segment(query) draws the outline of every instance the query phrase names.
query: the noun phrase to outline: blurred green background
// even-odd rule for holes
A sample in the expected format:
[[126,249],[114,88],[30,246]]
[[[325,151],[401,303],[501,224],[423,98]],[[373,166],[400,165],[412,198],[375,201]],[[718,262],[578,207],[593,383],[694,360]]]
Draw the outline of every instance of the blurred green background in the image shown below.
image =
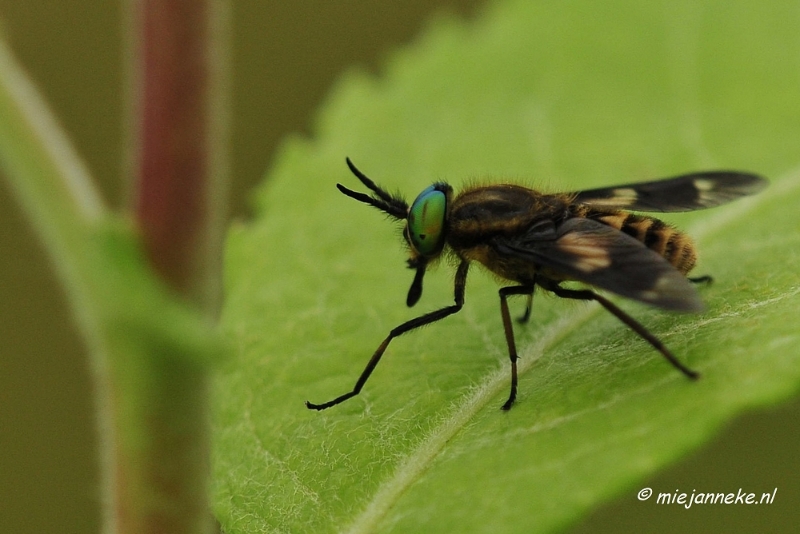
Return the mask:
[[[93,415],[89,369],[66,308],[66,303],[40,247],[4,183],[0,180],[0,447],[0,532],[97,532],[99,527]],[[431,15],[446,10],[468,19],[480,13],[481,0],[411,0],[401,3],[380,3],[366,0],[289,2],[242,0],[232,3],[232,217],[247,217],[247,192],[261,179],[284,135],[311,132],[314,113],[341,71],[355,67],[379,73],[383,56],[420,34]],[[123,136],[122,3],[87,0],[80,2],[0,0],[0,25],[19,58],[46,97],[90,169],[110,205],[123,205]],[[653,532],[724,530],[729,532],[780,531],[800,516],[794,506],[800,499],[798,440],[800,433],[800,401],[790,405],[744,417],[701,452],[639,487],[652,486],[655,492],[668,491],[765,491],[778,487],[775,504],[766,507],[722,506],[685,509],[637,502],[635,489],[596,513],[574,530],[581,532],[642,530]]]

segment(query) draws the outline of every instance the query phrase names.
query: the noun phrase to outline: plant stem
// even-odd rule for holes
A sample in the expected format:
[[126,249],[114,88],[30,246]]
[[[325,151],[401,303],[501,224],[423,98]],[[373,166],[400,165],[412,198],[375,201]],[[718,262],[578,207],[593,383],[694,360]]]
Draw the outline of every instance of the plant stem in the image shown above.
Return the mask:
[[218,279],[220,250],[219,237],[225,204],[224,155],[224,100],[222,91],[225,57],[222,41],[224,37],[222,4],[217,0],[142,0],[134,2],[137,43],[135,92],[138,130],[135,158],[135,212],[147,253],[153,265],[167,283],[184,297],[213,313],[218,306],[219,285],[208,282]]
[[[133,148],[134,211],[146,255],[153,268],[171,289],[211,320],[216,316],[220,302],[221,240],[226,198],[224,66],[227,58],[223,44],[226,18],[223,3],[218,0],[132,0],[132,88],[135,130]],[[115,525],[119,533],[209,532],[212,524],[208,506],[209,447],[208,432],[208,372],[203,366],[172,354],[161,354],[155,344],[144,359],[118,361],[114,367],[115,407],[118,439],[114,461],[116,482]]]
[[136,220],[141,239],[134,239],[127,224],[109,214],[70,141],[4,42],[0,40],[0,169],[43,242],[70,303],[71,310],[90,357],[97,411],[104,530],[106,534],[151,533],[209,533],[213,523],[208,507],[209,456],[208,363],[224,350],[212,325],[219,304],[221,241],[225,199],[225,63],[224,29],[228,17],[222,0],[132,0],[130,13],[135,89],[135,141]]

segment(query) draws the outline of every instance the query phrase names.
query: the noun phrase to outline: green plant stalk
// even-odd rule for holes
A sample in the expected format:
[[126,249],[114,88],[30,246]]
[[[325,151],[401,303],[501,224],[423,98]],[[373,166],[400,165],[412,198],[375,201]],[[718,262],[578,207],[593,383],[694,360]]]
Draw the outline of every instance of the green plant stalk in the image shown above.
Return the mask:
[[[112,443],[112,426],[108,400],[110,393],[108,368],[110,350],[103,329],[102,320],[97,312],[96,299],[92,285],[90,254],[92,228],[108,218],[108,213],[86,169],[38,92],[14,57],[5,40],[0,40],[0,165],[7,183],[41,240],[68,300],[76,323],[90,356],[101,459],[101,491],[104,504],[110,503]],[[109,506],[104,506],[104,524],[110,524]]]
[[[209,458],[207,381],[210,363],[222,350],[213,321],[219,299],[218,261],[224,200],[224,99],[223,64],[225,56],[220,37],[226,18],[220,2],[183,5],[185,16],[171,17],[161,31],[169,32],[172,24],[203,27],[189,32],[195,47],[177,47],[161,53],[190,52],[194,56],[173,58],[176,63],[205,61],[203,83],[189,85],[192,91],[202,91],[202,97],[193,99],[203,135],[197,135],[198,122],[178,128],[168,121],[172,141],[181,148],[166,156],[166,162],[183,154],[200,155],[203,163],[183,186],[201,192],[197,202],[186,204],[179,195],[168,196],[162,209],[175,211],[192,222],[182,234],[165,232],[166,242],[190,235],[190,242],[175,245],[192,258],[183,260],[182,278],[171,278],[175,271],[156,269],[159,249],[147,238],[152,229],[139,218],[137,231],[130,222],[108,212],[81,162],[48,107],[4,43],[0,41],[0,165],[11,189],[41,238],[65,293],[91,361],[98,424],[104,533],[210,532],[212,528],[207,491]],[[169,182],[179,178],[161,174],[141,179]],[[147,212],[148,198],[140,202],[139,214]],[[143,128],[138,134],[144,138],[153,133]],[[136,4],[144,10],[165,7]],[[143,29],[145,46],[152,36]],[[165,95],[175,87],[158,88]]]

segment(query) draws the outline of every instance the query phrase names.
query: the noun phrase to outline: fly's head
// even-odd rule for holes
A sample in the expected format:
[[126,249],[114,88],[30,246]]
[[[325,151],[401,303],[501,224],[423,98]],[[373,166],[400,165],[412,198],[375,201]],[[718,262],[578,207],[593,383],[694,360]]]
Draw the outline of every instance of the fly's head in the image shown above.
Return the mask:
[[422,283],[427,264],[442,255],[446,237],[448,208],[452,194],[452,188],[445,183],[439,182],[428,187],[419,194],[410,207],[401,197],[387,193],[356,168],[348,158],[347,163],[351,171],[366,187],[372,191],[372,195],[356,192],[337,183],[337,188],[345,195],[372,206],[399,220],[405,220],[403,234],[408,244],[411,255],[408,261],[408,266],[416,271],[415,276],[407,296],[407,304],[410,308],[417,303],[422,293]]

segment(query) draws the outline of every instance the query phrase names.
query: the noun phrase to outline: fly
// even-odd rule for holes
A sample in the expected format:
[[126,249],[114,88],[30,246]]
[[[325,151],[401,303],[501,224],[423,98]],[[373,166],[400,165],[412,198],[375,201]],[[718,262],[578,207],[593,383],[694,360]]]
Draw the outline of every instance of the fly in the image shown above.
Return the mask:
[[509,284],[499,290],[501,316],[511,364],[510,395],[501,408],[508,411],[517,397],[517,353],[507,299],[515,295],[528,296],[525,311],[519,322],[528,322],[537,287],[566,299],[595,300],[664,356],[675,368],[692,380],[700,375],[680,362],[664,344],[636,320],[592,288],[563,287],[563,282],[576,281],[669,311],[696,312],[704,308],[693,283],[710,282],[711,276],[687,277],[697,259],[695,244],[686,234],[654,217],[631,212],[676,212],[710,208],[762,190],[769,182],[755,174],[733,171],[703,171],[660,180],[566,193],[545,194],[520,185],[500,184],[469,187],[455,196],[451,186],[443,182],[434,183],[419,194],[410,207],[402,197],[387,193],[346,159],[350,171],[373,193],[367,195],[336,184],[344,195],[374,207],[405,224],[403,233],[411,257],[406,261],[415,274],[405,303],[412,308],[421,298],[426,268],[446,254],[455,258],[454,303],[410,320],[392,329],[373,354],[352,390],[320,405],[306,401],[308,409],[325,410],[359,394],[390,343],[396,337],[459,312],[463,306],[469,264],[476,261]]

